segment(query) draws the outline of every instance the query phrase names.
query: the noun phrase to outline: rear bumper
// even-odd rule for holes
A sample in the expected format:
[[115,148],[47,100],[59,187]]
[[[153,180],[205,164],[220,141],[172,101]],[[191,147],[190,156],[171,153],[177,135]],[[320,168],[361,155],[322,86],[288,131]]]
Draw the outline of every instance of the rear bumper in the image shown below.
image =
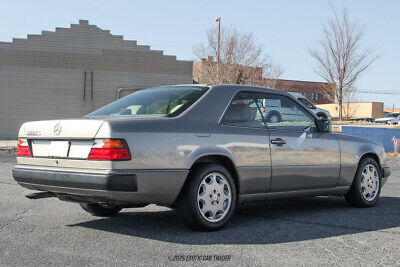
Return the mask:
[[17,165],[12,171],[14,179],[23,187],[30,189],[68,195],[91,198],[101,202],[111,202],[127,204],[151,204],[151,203],[168,206],[172,205],[179,193],[187,176],[187,170],[131,170],[111,171],[108,173],[101,173],[79,172],[30,169],[25,166],[21,167]]
[[14,178],[18,183],[44,185],[67,188],[77,188],[108,191],[118,191],[137,192],[137,180],[135,174],[128,175],[124,174],[102,174],[80,173],[53,171],[22,169],[14,168],[12,172]]

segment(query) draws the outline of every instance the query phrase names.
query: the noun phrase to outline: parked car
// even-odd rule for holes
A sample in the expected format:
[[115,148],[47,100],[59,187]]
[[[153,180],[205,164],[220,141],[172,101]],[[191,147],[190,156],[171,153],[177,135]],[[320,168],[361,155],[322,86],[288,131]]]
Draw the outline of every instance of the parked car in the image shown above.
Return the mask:
[[375,122],[378,123],[383,123],[392,125],[397,124],[399,124],[400,114],[400,113],[389,113],[383,118],[375,119]]
[[357,121],[370,122],[374,122],[375,120],[374,118],[368,117],[356,117],[354,118],[350,118],[349,121]]
[[[263,107],[263,114],[267,122],[272,122],[274,123],[284,121],[295,121],[302,117],[302,111],[298,109],[296,105],[289,101],[285,101],[284,99],[265,99],[260,103]],[[320,118],[328,119],[332,119],[332,118],[329,112],[325,110],[317,108],[306,98],[302,94],[290,92],[288,93],[296,98],[304,105],[308,108]]]
[[296,98],[303,104],[319,117],[325,119],[332,119],[332,117],[329,111],[317,107],[303,95],[299,93],[291,92],[289,92],[290,94]]
[[[331,122],[318,117],[290,94],[281,91],[256,87],[233,85],[182,85],[141,90],[105,106],[82,118],[28,122],[23,124],[19,132],[18,163],[13,170],[13,177],[22,187],[43,192],[31,194],[29,198],[56,197],[62,200],[78,202],[85,211],[98,216],[113,216],[123,208],[141,207],[152,203],[177,209],[182,219],[192,227],[204,230],[217,230],[227,224],[238,204],[273,199],[325,195],[344,196],[351,205],[359,207],[371,207],[378,201],[381,188],[390,174],[382,145],[372,141],[345,135],[331,133]],[[263,109],[278,101],[288,108],[297,109],[296,116],[283,116],[281,121],[271,121],[264,117]]]

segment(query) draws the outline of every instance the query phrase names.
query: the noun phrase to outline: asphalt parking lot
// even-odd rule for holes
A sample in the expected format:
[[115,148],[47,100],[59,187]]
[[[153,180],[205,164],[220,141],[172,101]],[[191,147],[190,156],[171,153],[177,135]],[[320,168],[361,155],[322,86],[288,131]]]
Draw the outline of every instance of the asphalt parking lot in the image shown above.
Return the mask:
[[400,263],[400,171],[398,159],[391,159],[392,174],[388,182],[383,188],[380,201],[374,208],[360,209],[349,207],[342,197],[323,197],[271,202],[241,206],[228,227],[220,231],[211,233],[195,232],[187,229],[178,219],[175,211],[165,208],[151,205],[144,208],[123,210],[119,216],[112,218],[93,217],[82,210],[78,204],[63,202],[53,198],[37,200],[29,200],[23,196],[33,191],[24,189],[16,184],[11,176],[11,170],[16,161],[12,154],[0,154],[0,264],[5,265],[143,265],[162,265],[182,263],[242,265],[264,265],[269,264],[312,265],[329,264],[352,265],[366,265],[387,264],[396,265]]

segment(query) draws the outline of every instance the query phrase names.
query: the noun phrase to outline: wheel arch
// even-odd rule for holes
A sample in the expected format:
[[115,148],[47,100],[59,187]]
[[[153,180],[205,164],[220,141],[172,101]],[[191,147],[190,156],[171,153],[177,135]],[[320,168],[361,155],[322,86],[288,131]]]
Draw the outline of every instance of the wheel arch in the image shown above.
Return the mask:
[[203,155],[197,158],[195,162],[192,164],[189,172],[188,177],[190,177],[191,172],[195,170],[199,165],[209,163],[213,163],[218,164],[226,168],[229,173],[231,174],[236,186],[237,192],[240,192],[239,185],[239,174],[238,174],[236,165],[233,159],[227,155],[223,154],[206,154],[208,155]]
[[379,169],[379,170],[381,173],[381,174],[383,173],[382,164],[381,164],[379,156],[374,152],[367,152],[365,153],[361,156],[359,161],[357,167],[359,167],[361,163],[365,158],[369,157],[373,159],[377,162]]
[[211,163],[218,164],[226,168],[231,175],[234,181],[237,193],[238,196],[240,191],[239,184],[239,176],[235,162],[234,156],[230,153],[226,152],[224,153],[220,151],[219,152],[209,153],[201,153],[197,154],[197,156],[192,158],[189,162],[189,171],[184,183],[182,187],[179,192],[178,199],[182,192],[182,191],[190,180],[191,175],[197,168],[203,164]]

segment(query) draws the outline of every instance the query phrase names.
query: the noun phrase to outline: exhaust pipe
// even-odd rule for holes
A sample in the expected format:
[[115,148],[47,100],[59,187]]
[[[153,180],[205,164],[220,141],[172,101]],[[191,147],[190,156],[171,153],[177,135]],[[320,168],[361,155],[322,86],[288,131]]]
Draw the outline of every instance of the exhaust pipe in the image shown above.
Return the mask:
[[56,194],[51,192],[40,192],[36,193],[33,193],[25,196],[29,199],[40,199],[45,198],[56,197]]

